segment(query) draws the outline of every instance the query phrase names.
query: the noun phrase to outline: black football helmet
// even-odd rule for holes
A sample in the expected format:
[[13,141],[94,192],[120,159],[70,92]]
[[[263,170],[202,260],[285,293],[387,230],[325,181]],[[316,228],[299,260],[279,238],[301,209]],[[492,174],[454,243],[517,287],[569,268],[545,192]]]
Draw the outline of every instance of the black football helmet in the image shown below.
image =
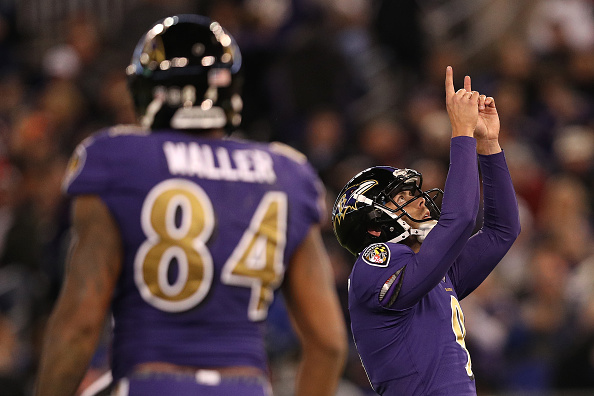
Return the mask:
[[242,107],[240,70],[242,61],[240,50],[234,39],[219,23],[198,15],[184,14],[165,18],[157,22],[141,38],[134,51],[131,62],[126,71],[128,78],[128,86],[132,96],[137,114],[143,126],[152,129],[168,128],[201,130],[206,129],[224,128],[230,131],[240,124]]
[[[418,236],[422,240],[432,227],[423,227],[426,229],[414,229],[402,219],[403,215],[416,222],[436,222],[440,215],[440,209],[436,201],[440,202],[444,192],[437,188],[422,192],[422,175],[417,171],[410,169],[401,169],[385,166],[375,166],[367,169],[359,173],[350,180],[338,195],[332,210],[332,223],[334,232],[340,244],[356,256],[366,247],[373,243],[380,242],[400,242],[412,235]],[[430,210],[430,218],[419,219],[413,218],[406,210],[406,206],[420,198],[424,198],[426,207]],[[413,197],[400,206],[393,199],[396,194],[409,189]],[[379,232],[380,236],[374,236],[367,231],[374,230]],[[385,205],[389,202],[395,205],[395,210]]]

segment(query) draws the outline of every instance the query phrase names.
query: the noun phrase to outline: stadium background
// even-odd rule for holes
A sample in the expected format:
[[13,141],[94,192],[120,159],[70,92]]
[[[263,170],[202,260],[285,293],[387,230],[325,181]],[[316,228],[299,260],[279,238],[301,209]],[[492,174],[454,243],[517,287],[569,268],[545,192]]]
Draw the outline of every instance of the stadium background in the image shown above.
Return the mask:
[[[502,124],[501,138],[521,205],[522,235],[496,270],[474,294],[462,301],[479,395],[594,395],[594,220],[594,2],[586,0],[214,0],[1,0],[0,13],[0,396],[30,395],[45,321],[60,287],[68,238],[68,203],[60,194],[60,184],[68,157],[77,143],[101,126],[134,121],[123,72],[138,38],[152,22],[173,13],[194,12],[210,15],[232,32],[243,51],[246,78],[243,135],[254,139],[283,141],[306,153],[326,184],[330,208],[337,192],[353,174],[367,166],[379,164],[415,168],[424,173],[426,188],[442,186],[448,164],[449,124],[443,100],[444,66],[453,65],[458,87],[465,73],[473,77],[473,88],[496,98]],[[280,303],[271,310],[268,339],[276,396],[290,395],[297,351],[296,342]],[[353,259],[335,242],[327,216],[325,235],[346,317],[346,281]],[[370,389],[353,345],[338,396],[369,395]],[[103,342],[95,357],[89,379],[103,371],[108,353]]]

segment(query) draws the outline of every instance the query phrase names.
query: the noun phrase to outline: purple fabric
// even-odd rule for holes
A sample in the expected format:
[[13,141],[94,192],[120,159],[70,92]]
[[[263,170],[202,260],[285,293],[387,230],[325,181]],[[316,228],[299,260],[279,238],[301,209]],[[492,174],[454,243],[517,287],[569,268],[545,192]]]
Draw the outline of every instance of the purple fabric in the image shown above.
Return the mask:
[[[262,324],[272,297],[276,295],[291,256],[312,225],[321,221],[323,189],[314,169],[289,149],[272,145],[228,139],[209,139],[174,131],[161,131],[148,134],[139,130],[114,128],[95,134],[77,148],[64,184],[66,190],[70,195],[97,194],[106,203],[119,226],[124,248],[124,264],[112,305],[114,318],[113,373],[116,380],[126,375],[135,364],[147,361],[163,361],[186,366],[207,367],[246,365],[267,370]],[[252,256],[266,266],[252,271],[248,262]]]
[[[373,266],[358,258],[350,275],[349,304],[352,331],[357,348],[373,388],[380,394],[397,395],[477,395],[468,352],[463,341],[464,332],[463,317],[458,301],[480,284],[511,246],[520,230],[515,195],[503,155],[481,156],[485,202],[485,224],[481,232],[471,237],[479,208],[480,192],[475,138],[457,137],[451,141],[451,162],[445,188],[440,220],[426,238],[417,255],[404,244],[385,243],[390,251],[390,261],[382,266]],[[392,288],[400,287],[399,291],[382,292],[385,282],[402,269]],[[396,298],[388,308],[384,302],[394,294]],[[385,294],[383,304],[380,300],[380,294]]]

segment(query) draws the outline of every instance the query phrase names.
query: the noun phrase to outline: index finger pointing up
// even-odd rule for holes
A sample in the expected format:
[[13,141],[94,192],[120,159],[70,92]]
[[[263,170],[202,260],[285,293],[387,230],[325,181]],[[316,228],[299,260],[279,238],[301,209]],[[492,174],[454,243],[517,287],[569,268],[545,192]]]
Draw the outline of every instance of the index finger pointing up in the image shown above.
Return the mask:
[[454,95],[455,95],[455,91],[453,81],[453,70],[451,66],[447,66],[446,70],[445,83],[445,87],[446,97],[450,97]]

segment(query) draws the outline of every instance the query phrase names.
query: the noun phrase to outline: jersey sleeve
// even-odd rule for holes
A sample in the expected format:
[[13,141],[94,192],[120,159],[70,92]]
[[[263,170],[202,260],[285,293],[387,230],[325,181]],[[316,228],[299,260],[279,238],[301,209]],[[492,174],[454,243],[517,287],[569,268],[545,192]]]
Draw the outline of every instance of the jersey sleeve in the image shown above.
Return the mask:
[[62,183],[62,188],[65,193],[72,196],[86,194],[99,194],[108,189],[110,182],[110,176],[108,158],[109,151],[106,146],[106,135],[102,133],[98,133],[86,139],[77,146],[72,155],[69,161],[66,173]]
[[508,251],[520,233],[519,211],[513,184],[506,164],[504,152],[496,154],[487,156],[483,155],[479,156],[483,180],[484,208],[484,221],[481,230],[471,238],[450,271],[450,276],[460,300],[462,299],[480,285]]

